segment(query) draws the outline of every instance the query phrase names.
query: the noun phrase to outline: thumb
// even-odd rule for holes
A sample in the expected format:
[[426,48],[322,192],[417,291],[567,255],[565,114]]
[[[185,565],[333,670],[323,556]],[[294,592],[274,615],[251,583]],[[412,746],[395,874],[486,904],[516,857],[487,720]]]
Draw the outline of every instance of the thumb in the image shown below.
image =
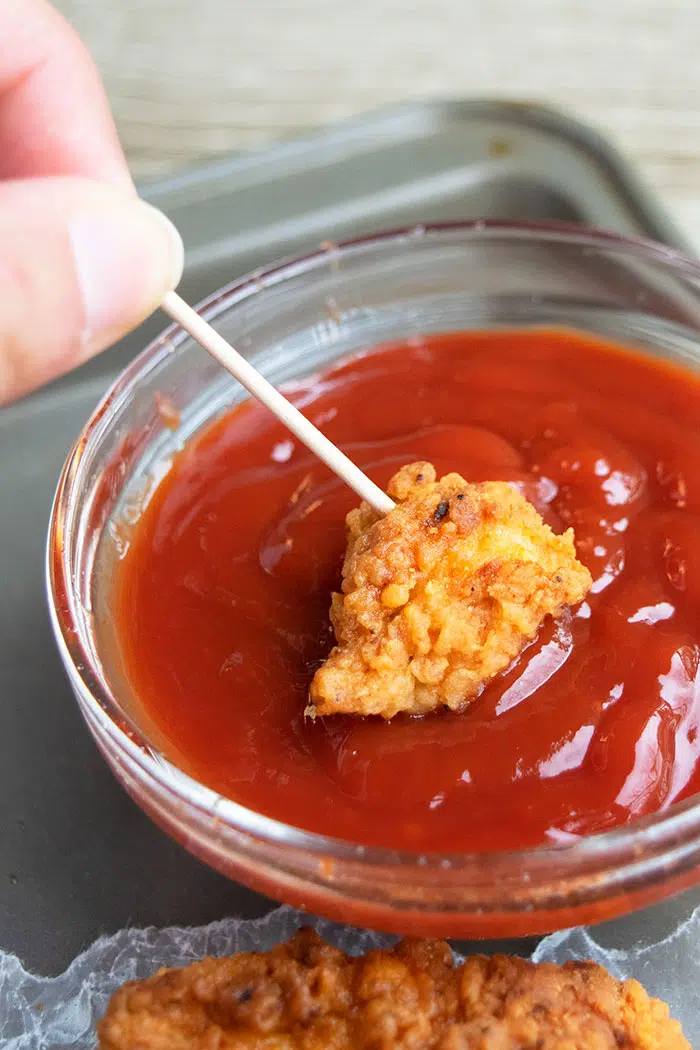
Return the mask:
[[177,286],[183,269],[183,246],[178,233],[166,217],[128,191],[86,179],[55,177],[0,183],[0,405],[77,366],[124,335],[156,309],[166,292]]

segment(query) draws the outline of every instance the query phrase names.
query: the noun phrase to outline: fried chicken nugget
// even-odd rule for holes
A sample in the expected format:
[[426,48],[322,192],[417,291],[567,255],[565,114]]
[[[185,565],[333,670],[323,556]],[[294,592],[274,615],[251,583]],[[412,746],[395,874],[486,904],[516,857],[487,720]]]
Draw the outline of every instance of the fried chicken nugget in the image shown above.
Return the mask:
[[206,959],[180,970],[162,970],[148,980],[128,983],[114,994],[98,1030],[100,1050],[620,1050],[691,1050],[677,1022],[669,1019],[668,1006],[648,997],[637,981],[617,981],[595,963],[535,964],[513,957],[472,957],[456,969],[447,943],[407,939],[389,951],[378,950],[355,959],[324,943],[313,930],[300,930],[290,941],[266,953],[244,953],[225,959]]
[[342,594],[332,595],[331,618],[338,644],[313,678],[307,715],[343,713],[392,717],[399,712],[422,714],[444,706],[457,711],[478,694],[482,686],[511,663],[548,614],[557,617],[565,607],[582,601],[592,584],[590,573],[576,558],[573,530],[557,536],[513,485],[503,482],[469,484],[455,472],[437,481],[434,467],[425,461],[403,467],[392,479],[387,490],[398,505],[382,519],[366,502],[347,516],[349,540],[343,570]]

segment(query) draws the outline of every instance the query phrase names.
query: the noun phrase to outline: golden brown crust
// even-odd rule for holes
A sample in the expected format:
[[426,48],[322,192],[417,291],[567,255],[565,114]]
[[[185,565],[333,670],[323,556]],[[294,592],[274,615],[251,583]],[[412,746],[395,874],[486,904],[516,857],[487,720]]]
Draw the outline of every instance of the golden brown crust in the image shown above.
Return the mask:
[[244,953],[225,959],[206,959],[181,970],[162,970],[149,980],[128,983],[113,996],[98,1032],[101,1050],[621,1050],[691,1050],[678,1023],[669,1019],[666,1005],[650,999],[635,981],[619,982],[594,963],[534,964],[515,957],[472,957],[456,969],[447,943],[406,939],[390,951],[372,951],[359,958],[350,957],[324,943],[312,930],[302,930],[288,942],[267,953]]
[[558,616],[564,607],[581,601],[591,586],[590,572],[576,560],[572,530],[557,536],[512,485],[501,481],[470,485],[456,473],[437,481],[433,465],[423,462],[403,467],[392,480],[388,490],[398,505],[382,519],[365,503],[347,516],[349,540],[343,571],[342,594],[333,594],[331,616],[338,644],[313,678],[308,714],[348,713],[391,717],[400,711],[419,715],[443,706],[459,711],[485,683],[507,667],[548,615]]

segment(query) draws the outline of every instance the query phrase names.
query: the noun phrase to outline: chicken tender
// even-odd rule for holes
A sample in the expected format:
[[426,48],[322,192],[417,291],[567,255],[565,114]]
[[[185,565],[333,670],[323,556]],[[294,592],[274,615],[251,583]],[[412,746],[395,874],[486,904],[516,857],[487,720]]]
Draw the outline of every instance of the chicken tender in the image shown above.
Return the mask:
[[472,957],[456,968],[447,943],[407,939],[389,951],[372,951],[359,958],[350,957],[325,943],[309,928],[267,953],[245,953],[225,959],[206,959],[179,970],[162,970],[148,980],[128,983],[114,994],[98,1030],[100,1050],[483,1050],[691,1050],[678,1022],[669,1019],[668,1006],[649,997],[636,981],[617,981],[595,963],[535,964],[513,957]]
[[488,681],[509,666],[548,614],[557,617],[565,607],[582,601],[592,584],[590,573],[576,558],[573,530],[557,536],[513,485],[503,482],[469,484],[455,472],[437,481],[434,467],[425,461],[403,467],[392,479],[387,490],[398,505],[382,519],[366,502],[347,516],[349,540],[343,570],[342,593],[332,596],[331,619],[338,644],[313,678],[307,715],[343,713],[381,716],[388,719],[402,711],[416,716],[442,707],[460,711]]

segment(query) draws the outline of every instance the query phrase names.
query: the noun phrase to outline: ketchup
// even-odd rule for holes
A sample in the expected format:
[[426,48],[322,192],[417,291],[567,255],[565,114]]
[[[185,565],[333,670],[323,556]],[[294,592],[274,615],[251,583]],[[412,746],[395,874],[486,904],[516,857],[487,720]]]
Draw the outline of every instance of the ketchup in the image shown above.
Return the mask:
[[420,458],[432,461],[440,475],[456,470],[470,481],[512,480],[556,530],[574,526],[578,556],[593,573],[594,585],[583,604],[544,626],[518,659],[460,714],[445,712],[422,717],[304,719],[309,680],[334,643],[328,617],[331,592],[338,588],[345,545],[344,516],[358,500],[259,405],[248,400],[211,425],[179,454],[137,523],[114,583],[113,605],[123,662],[139,702],[159,731],[165,752],[197,780],[252,809],[295,826],[359,843],[419,851],[492,850],[571,840],[667,807],[700,789],[700,381],[691,371],[563,328],[439,334],[377,348],[294,387],[291,400],[383,487],[400,466]]

